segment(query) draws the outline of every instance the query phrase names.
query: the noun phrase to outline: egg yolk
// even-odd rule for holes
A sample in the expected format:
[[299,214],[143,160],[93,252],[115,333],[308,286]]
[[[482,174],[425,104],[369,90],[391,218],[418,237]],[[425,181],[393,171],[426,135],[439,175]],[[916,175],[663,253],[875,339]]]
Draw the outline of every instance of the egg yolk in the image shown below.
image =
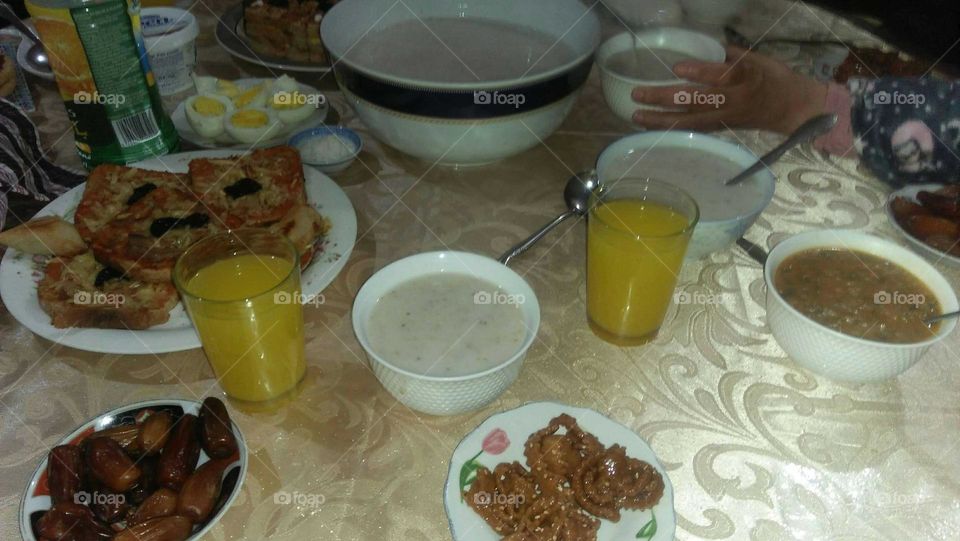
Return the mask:
[[240,93],[235,97],[233,99],[235,106],[239,109],[245,108],[259,95],[262,90],[262,85],[256,85]]
[[236,84],[231,81],[227,80],[218,80],[217,83],[218,93],[230,98],[234,98],[241,93],[240,88]]
[[269,121],[267,114],[262,111],[254,110],[245,110],[237,112],[233,115],[231,120],[234,126],[248,128],[256,128],[266,126]]
[[193,105],[194,110],[198,113],[205,116],[221,116],[225,113],[226,109],[225,105],[216,99],[204,96],[200,96],[194,100]]

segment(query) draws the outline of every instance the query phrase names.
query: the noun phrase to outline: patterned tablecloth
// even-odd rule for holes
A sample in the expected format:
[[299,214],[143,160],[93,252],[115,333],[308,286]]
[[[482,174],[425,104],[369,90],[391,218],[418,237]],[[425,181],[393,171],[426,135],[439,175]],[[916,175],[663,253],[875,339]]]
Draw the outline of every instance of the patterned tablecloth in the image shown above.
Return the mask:
[[[475,413],[445,419],[417,414],[397,403],[375,380],[352,333],[349,309],[360,286],[375,270],[405,255],[445,248],[497,255],[562,210],[561,188],[572,172],[589,167],[602,147],[633,129],[606,109],[596,71],[562,129],[532,150],[490,166],[458,169],[424,163],[398,153],[375,140],[335,92],[330,96],[344,123],[363,133],[366,145],[358,163],[336,178],[356,207],[359,223],[358,243],[343,272],[325,292],[325,305],[306,308],[308,375],[298,399],[275,413],[234,412],[250,446],[250,469],[238,500],[206,538],[218,540],[305,539],[434,541],[450,538],[440,495],[450,455],[461,438],[489,415],[530,401],[551,400],[597,409],[634,430],[652,445],[675,486],[678,539],[956,539],[960,534],[960,366],[960,333],[934,347],[918,365],[898,378],[881,384],[837,384],[800,367],[784,354],[766,327],[761,267],[736,249],[684,266],[679,286],[694,302],[670,309],[661,336],[645,347],[624,349],[599,341],[585,323],[584,224],[567,224],[515,263],[541,300],[542,325],[517,382],[498,401]],[[18,539],[17,512],[25,483],[50,446],[78,424],[104,410],[139,400],[164,397],[195,398],[220,392],[201,351],[154,356],[101,355],[61,347],[33,335],[0,306],[0,540]],[[775,199],[747,236],[767,248],[794,233],[824,227],[849,228],[897,238],[881,209],[888,190],[855,161],[827,157],[804,146],[773,167],[779,179]],[[800,2],[754,0],[738,27],[747,36],[837,37],[860,45],[874,41],[843,21]],[[201,21],[200,72],[229,77],[269,75],[269,70],[232,60],[216,43],[212,29],[229,2],[198,2],[191,8]],[[37,123],[52,156],[64,163],[78,165],[65,114],[51,84],[31,78]],[[817,48],[782,45],[764,49],[810,73]],[[781,138],[752,132],[722,133],[760,153]],[[281,491],[315,496],[284,506]],[[301,79],[333,90],[332,76]],[[613,18],[604,14],[606,36],[621,30]],[[960,276],[944,268],[951,282]]]

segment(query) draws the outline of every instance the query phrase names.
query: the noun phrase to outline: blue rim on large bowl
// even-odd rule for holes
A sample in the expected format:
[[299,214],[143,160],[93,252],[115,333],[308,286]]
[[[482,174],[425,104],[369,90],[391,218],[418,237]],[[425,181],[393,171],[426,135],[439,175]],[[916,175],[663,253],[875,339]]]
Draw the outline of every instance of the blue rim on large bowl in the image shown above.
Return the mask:
[[323,166],[336,166],[346,163],[355,159],[362,150],[363,146],[362,138],[357,133],[350,129],[342,126],[322,126],[301,131],[293,135],[288,141],[288,145],[292,147],[297,148],[300,143],[314,137],[321,137],[329,135],[336,135],[347,139],[354,144],[355,148],[354,152],[349,156],[343,159],[331,162],[314,162],[308,161],[301,153],[301,160],[308,165]]
[[[450,3],[445,0],[424,0],[410,6],[389,0],[347,0],[338,3],[325,15],[321,24],[321,36],[331,57],[337,82],[342,89],[370,103],[401,114],[447,119],[489,119],[525,113],[551,105],[576,92],[586,80],[592,68],[594,52],[600,43],[600,23],[592,9],[575,0],[556,0],[550,3],[553,17],[544,17],[542,4],[495,0],[479,4]],[[469,82],[446,82],[414,79],[393,75],[372,67],[358,64],[348,54],[355,44],[372,33],[402,21],[436,17],[438,12],[448,17],[499,20],[520,24],[547,26],[549,21],[566,16],[571,22],[549,35],[558,42],[580,40],[580,46],[573,49],[573,58],[560,66],[530,75],[512,79]],[[496,93],[525,96],[524,104],[501,102],[494,99]],[[356,25],[357,19],[367,22],[373,21],[373,29],[367,24]]]

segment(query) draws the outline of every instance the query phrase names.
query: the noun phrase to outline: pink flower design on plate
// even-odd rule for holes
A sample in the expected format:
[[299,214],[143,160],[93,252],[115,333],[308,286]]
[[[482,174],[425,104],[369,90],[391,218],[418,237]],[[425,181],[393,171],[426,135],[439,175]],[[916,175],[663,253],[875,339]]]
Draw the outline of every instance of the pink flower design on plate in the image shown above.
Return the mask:
[[489,433],[484,439],[482,443],[482,448],[484,452],[493,455],[498,455],[504,452],[510,445],[510,441],[505,431],[499,428],[496,428]]

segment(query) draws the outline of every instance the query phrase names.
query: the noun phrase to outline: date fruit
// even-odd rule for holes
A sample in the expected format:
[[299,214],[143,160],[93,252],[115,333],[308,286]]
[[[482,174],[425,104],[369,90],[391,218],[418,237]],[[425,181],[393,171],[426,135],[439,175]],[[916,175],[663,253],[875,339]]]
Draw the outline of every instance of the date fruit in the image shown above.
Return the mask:
[[160,456],[157,469],[157,480],[159,485],[179,492],[184,481],[195,469],[200,453],[200,443],[198,437],[197,417],[191,414],[184,414],[177,422]]
[[131,515],[127,521],[128,526],[141,523],[151,519],[169,516],[173,515],[177,511],[178,494],[172,490],[165,488],[160,488],[148,497]]
[[224,403],[216,397],[208,397],[203,401],[200,412],[201,434],[201,441],[203,448],[211,458],[228,458],[237,452],[238,448],[236,440],[232,430],[232,424]]
[[104,437],[109,438],[115,441],[127,452],[135,455],[140,453],[140,449],[137,442],[140,429],[139,425],[133,424],[126,424],[124,425],[119,425],[93,433],[88,439]]
[[113,541],[184,541],[191,535],[192,525],[189,519],[179,516],[170,516],[151,519],[120,531],[114,536]]
[[124,451],[122,447],[115,440],[105,437],[97,437],[86,442],[86,463],[95,479],[112,491],[118,493],[125,492],[133,487],[141,477],[142,471]]
[[78,503],[74,500],[76,493],[80,490],[82,462],[80,450],[77,446],[69,445],[61,445],[52,449],[48,458],[48,484],[51,500],[54,505],[61,503]]
[[200,523],[208,518],[220,496],[223,474],[226,468],[232,462],[222,459],[212,459],[199,467],[185,481],[181,490],[177,507],[177,514],[187,517],[194,523]]
[[137,444],[144,454],[150,455],[159,454],[169,437],[173,423],[172,419],[169,413],[164,411],[160,411],[152,414],[142,422],[138,436]]

